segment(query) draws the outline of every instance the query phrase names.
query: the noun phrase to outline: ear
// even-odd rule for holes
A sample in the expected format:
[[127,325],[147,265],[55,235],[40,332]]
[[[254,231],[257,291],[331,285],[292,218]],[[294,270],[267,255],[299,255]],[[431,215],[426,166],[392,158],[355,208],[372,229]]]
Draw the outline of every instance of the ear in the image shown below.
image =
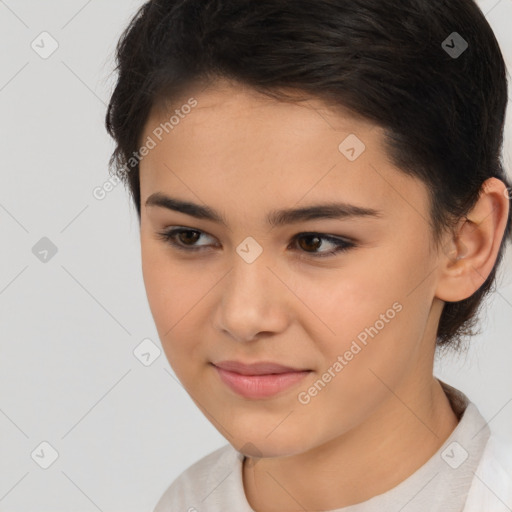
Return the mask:
[[479,199],[467,216],[460,222],[455,231],[444,245],[444,250],[439,255],[439,277],[436,290],[436,297],[447,302],[455,302],[463,300],[471,296],[482,286],[494,267],[507,224],[510,205],[510,196],[505,184],[500,180],[493,177],[483,183]]

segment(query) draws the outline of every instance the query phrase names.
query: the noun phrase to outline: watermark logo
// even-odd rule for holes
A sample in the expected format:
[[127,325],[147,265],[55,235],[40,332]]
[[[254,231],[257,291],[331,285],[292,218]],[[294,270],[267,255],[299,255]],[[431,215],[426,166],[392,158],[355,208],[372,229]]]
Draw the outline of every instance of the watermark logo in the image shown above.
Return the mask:
[[59,45],[56,39],[52,35],[45,31],[43,31],[33,40],[31,44],[31,48],[43,59],[47,59],[58,49]]
[[161,352],[160,348],[149,338],[145,338],[133,351],[134,356],[145,366],[149,366],[160,356]]
[[456,32],[452,32],[442,43],[442,47],[451,58],[456,59],[468,48],[468,43],[460,34]]
[[350,134],[339,144],[338,149],[349,161],[353,162],[365,151],[366,147],[364,143],[354,134]]
[[[160,142],[163,140],[164,132],[168,134],[178,126],[182,120],[192,111],[192,108],[196,107],[198,103],[195,98],[191,97],[187,102],[178,109],[174,110],[176,115],[172,115],[169,120],[159,125],[152,131],[152,135]],[[151,150],[157,146],[157,143],[151,135],[147,137],[145,144],[137,151],[133,153],[132,157],[128,161],[128,165],[132,168],[139,164],[143,157],[147,156]]]
[[251,264],[262,254],[263,250],[261,246],[254,238],[250,236],[246,238],[237,246],[236,251],[239,255],[246,263]]
[[31,454],[31,458],[43,469],[47,469],[58,459],[59,455],[56,449],[47,441],[43,441],[35,448]]
[[170,133],[198,104],[197,100],[191,96],[188,101],[179,108],[175,110],[173,115],[165,122],[160,124],[152,131],[152,135],[148,135],[143,145],[128,158],[127,166],[120,170],[121,177],[117,176],[110,179],[103,183],[103,185],[95,187],[92,192],[93,197],[98,200],[102,200],[125,178],[132,169],[139,165],[143,158],[147,156],[162,140],[165,133]]
[[42,237],[32,248],[32,253],[43,263],[48,263],[55,255],[58,251],[57,247],[48,237]]
[[441,457],[448,465],[454,469],[456,469],[462,465],[467,459],[469,454],[458,442],[454,441],[441,452]]
[[93,189],[93,195],[95,199],[100,200],[104,200],[108,193],[114,190],[114,189],[121,181],[120,177],[114,176],[108,180],[104,182],[101,186],[98,186]]

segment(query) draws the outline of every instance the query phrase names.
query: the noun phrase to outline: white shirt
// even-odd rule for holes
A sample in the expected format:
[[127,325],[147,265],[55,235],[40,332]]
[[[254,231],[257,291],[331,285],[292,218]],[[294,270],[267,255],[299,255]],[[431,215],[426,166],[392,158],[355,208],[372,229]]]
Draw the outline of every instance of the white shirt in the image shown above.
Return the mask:
[[[507,512],[512,512],[512,444],[499,439],[492,434],[487,423],[473,403],[460,391],[440,381],[459,420],[458,425],[439,450],[419,469],[395,487],[362,503],[336,509],[329,512],[397,512]],[[166,490],[156,505],[154,512],[254,512],[247,501],[243,486],[242,469],[244,456],[228,444],[201,459],[183,472]]]

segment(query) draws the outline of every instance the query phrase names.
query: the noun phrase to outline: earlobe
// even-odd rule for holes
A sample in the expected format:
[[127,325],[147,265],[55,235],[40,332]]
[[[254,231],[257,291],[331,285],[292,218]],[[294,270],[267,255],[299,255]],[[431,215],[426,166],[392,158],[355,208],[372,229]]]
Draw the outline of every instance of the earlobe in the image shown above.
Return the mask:
[[440,251],[439,258],[440,272],[436,293],[436,297],[447,302],[455,302],[463,300],[474,294],[483,284],[492,271],[496,261],[506,228],[510,206],[508,198],[504,192],[507,188],[502,181],[495,178],[490,178],[483,184],[480,196],[476,204],[466,218],[462,219],[457,228],[452,235],[448,243],[444,245],[444,251]]

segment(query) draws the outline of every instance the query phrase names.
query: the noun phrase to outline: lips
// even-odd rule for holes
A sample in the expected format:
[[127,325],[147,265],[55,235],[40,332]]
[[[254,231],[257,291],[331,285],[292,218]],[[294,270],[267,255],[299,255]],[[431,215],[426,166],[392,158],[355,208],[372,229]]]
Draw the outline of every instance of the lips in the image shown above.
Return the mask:
[[271,362],[261,362],[250,364],[246,364],[235,361],[222,361],[213,365],[222,382],[234,392],[238,395],[250,399],[261,399],[268,398],[288,390],[299,383],[299,382],[312,371],[294,368]]
[[277,374],[307,371],[307,369],[302,369],[294,368],[271,362],[264,361],[250,364],[246,364],[236,361],[223,361],[218,363],[213,363],[216,367],[243,375],[260,375]]

